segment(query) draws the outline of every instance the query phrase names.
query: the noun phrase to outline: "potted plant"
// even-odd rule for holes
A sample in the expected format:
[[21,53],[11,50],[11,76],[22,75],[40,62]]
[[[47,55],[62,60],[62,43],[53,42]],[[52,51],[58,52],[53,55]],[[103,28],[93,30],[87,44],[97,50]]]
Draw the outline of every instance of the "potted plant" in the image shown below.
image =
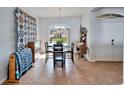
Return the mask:
[[63,39],[62,38],[58,38],[57,43],[58,44],[62,44],[63,43]]

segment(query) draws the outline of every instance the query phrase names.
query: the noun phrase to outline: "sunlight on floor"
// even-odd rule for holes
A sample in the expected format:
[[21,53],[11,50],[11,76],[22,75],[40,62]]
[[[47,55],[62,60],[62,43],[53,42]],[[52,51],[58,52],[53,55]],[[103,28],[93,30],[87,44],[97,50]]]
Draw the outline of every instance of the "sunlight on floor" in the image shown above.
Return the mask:
[[35,56],[36,60],[37,58],[40,59],[45,59],[45,54],[36,53]]

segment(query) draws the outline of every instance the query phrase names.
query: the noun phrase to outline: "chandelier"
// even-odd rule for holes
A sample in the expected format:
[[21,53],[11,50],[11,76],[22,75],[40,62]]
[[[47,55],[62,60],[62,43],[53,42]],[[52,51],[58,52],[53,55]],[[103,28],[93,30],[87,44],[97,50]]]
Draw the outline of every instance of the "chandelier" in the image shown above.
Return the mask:
[[61,8],[59,8],[59,24],[55,24],[54,26],[54,30],[55,28],[56,30],[62,32],[60,31],[69,30],[70,29],[69,25],[65,24],[61,24]]

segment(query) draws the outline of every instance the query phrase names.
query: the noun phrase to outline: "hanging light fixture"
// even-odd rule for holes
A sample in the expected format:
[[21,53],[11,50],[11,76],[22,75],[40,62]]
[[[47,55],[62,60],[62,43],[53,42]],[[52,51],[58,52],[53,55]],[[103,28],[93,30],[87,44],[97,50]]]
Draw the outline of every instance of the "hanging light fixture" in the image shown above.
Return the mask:
[[69,25],[65,24],[62,24],[61,21],[61,8],[59,8],[59,24],[55,24],[54,28],[58,31],[61,31],[59,32],[66,30],[68,30],[70,28]]

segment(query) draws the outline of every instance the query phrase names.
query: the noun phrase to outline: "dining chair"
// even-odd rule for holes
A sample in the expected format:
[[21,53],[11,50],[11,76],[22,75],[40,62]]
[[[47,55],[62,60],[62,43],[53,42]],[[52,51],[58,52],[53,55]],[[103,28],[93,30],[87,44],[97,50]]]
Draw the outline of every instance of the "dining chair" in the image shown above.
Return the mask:
[[53,51],[54,49],[53,54],[53,65],[55,69],[56,64],[60,62],[62,63],[62,68],[65,67],[65,52],[63,50],[63,44],[54,44],[53,47]]
[[46,53],[45,63],[46,63],[50,55],[49,54],[53,52],[53,48],[48,46],[48,42],[43,43],[45,44],[45,55]]
[[71,59],[74,64],[74,42],[71,42],[71,44],[70,48],[65,49],[66,53],[70,53],[71,55]]

